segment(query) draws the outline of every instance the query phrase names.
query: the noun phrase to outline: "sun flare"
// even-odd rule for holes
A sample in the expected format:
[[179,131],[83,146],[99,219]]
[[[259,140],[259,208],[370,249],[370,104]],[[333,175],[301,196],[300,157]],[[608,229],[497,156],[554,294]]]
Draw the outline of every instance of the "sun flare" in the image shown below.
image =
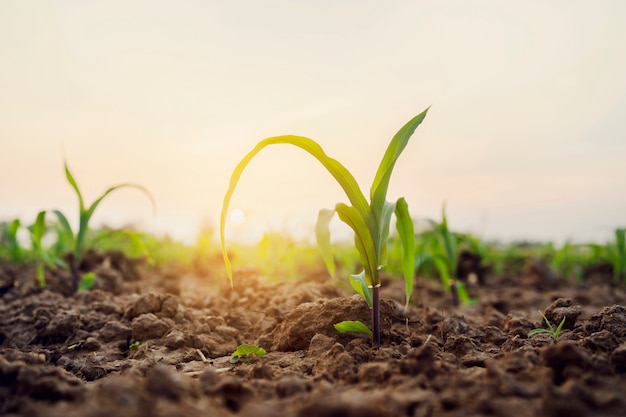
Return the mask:
[[234,224],[238,225],[242,224],[245,220],[245,212],[241,209],[233,209],[232,211],[231,209],[229,216],[229,220]]

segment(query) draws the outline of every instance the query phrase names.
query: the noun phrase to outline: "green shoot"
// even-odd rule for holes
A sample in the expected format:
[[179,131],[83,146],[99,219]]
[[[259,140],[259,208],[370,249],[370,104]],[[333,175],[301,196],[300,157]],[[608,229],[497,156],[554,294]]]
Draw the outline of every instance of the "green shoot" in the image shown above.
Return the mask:
[[610,256],[613,267],[613,271],[614,277],[617,282],[620,282],[626,279],[626,228],[619,228],[614,231],[615,237],[615,247],[611,251],[611,256]]
[[66,234],[72,237],[73,247],[73,255],[70,266],[72,277],[72,284],[73,292],[77,291],[81,285],[78,268],[84,252],[84,248],[89,222],[95,210],[104,198],[112,192],[121,188],[135,188],[143,192],[150,200],[154,211],[156,206],[155,201],[152,195],[147,189],[140,185],[129,183],[120,184],[109,188],[87,208],[84,202],[83,197],[78,185],[70,171],[66,161],[65,164],[65,171],[67,180],[74,190],[79,200],[79,228],[75,235],[66,216],[58,210],[53,210]]
[[552,325],[546,317],[543,312],[539,311],[539,312],[548,326],[548,329],[540,328],[533,329],[529,331],[527,336],[530,338],[534,335],[541,333],[547,333],[556,340],[558,339],[560,332],[566,320],[565,315],[559,324],[556,329]]
[[77,290],[78,292],[87,290],[92,288],[95,284],[95,282],[96,276],[94,272],[88,272],[82,276],[79,282],[78,288]]
[[134,351],[136,351],[141,344],[141,342],[139,341],[133,341],[129,346],[129,350]]
[[371,336],[373,332],[363,323],[359,321],[343,321],[338,323],[334,324],[334,328],[338,331],[342,333],[349,332],[354,332],[363,333],[367,334]]
[[249,362],[251,358],[255,357],[261,357],[265,355],[266,351],[262,348],[254,345],[242,344],[231,354],[230,362],[234,364],[239,362],[243,362],[245,363]]
[[[391,141],[378,168],[371,187],[369,204],[352,174],[338,161],[328,156],[316,142],[305,137],[291,135],[271,137],[261,141],[238,163],[231,177],[229,186],[224,199],[220,220],[220,234],[223,256],[231,286],[233,285],[232,270],[225,244],[225,226],[230,200],[243,171],[250,161],[264,148],[270,145],[287,144],[299,147],[313,156],[327,169],[344,191],[351,204],[338,203],[333,210],[322,210],[318,218],[316,233],[323,257],[330,273],[334,274],[334,263],[330,246],[330,237],[328,225],[334,213],[354,231],[356,247],[364,270],[359,274],[353,276],[352,285],[362,290],[363,294],[371,292],[373,340],[376,345],[380,345],[380,303],[379,294],[381,282],[379,271],[387,262],[387,242],[391,217],[395,213],[397,220],[396,226],[402,235],[412,235],[412,223],[406,202],[402,198],[393,203],[386,201],[386,197],[390,179],[395,164],[417,127],[421,124],[427,113],[427,108],[401,128]],[[405,238],[402,242],[408,245],[402,250],[407,259],[403,261],[404,265],[405,279],[412,279],[414,268],[414,257]]]
[[450,290],[452,298],[453,305],[458,306],[461,302],[466,303],[471,301],[462,283],[457,282],[456,271],[458,260],[458,245],[459,235],[449,230],[444,204],[442,210],[442,220],[440,224],[433,220],[429,220],[432,230],[423,235],[424,239],[423,244],[418,248],[416,262],[418,268],[428,262],[432,262],[438,271],[443,287]]
[[[3,221],[0,225],[0,248],[5,256],[12,262],[22,262],[24,257],[24,252],[18,241],[17,235],[21,225],[20,219],[16,219],[8,223]],[[6,247],[6,253],[3,252]]]

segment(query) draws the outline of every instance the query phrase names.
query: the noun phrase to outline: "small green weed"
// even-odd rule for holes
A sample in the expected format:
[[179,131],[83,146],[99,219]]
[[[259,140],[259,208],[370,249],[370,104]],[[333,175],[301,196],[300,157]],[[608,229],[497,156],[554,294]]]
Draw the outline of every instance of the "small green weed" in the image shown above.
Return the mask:
[[342,333],[353,332],[363,333],[367,334],[371,336],[372,332],[365,324],[359,321],[344,321],[334,324],[334,328],[338,331]]
[[530,338],[534,335],[541,333],[546,333],[553,337],[556,341],[558,338],[561,330],[566,320],[565,315],[559,324],[555,329],[546,317],[543,312],[539,311],[539,312],[548,326],[548,329],[540,328],[533,329],[529,331],[527,336]]
[[262,357],[267,353],[264,349],[256,345],[242,344],[231,354],[230,362],[234,364],[240,362],[248,363],[253,357]]

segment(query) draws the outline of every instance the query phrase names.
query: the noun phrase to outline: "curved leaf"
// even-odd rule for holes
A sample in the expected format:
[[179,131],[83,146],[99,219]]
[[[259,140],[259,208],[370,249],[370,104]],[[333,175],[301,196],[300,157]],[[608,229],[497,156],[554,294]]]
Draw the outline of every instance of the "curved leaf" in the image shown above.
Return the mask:
[[362,273],[356,274],[351,274],[349,278],[350,283],[355,292],[365,299],[366,302],[371,309],[372,305],[372,289],[367,285],[367,281],[365,275],[365,271],[360,272]]
[[84,201],[81,193],[76,181],[75,180],[69,169],[69,167],[66,161],[64,161],[64,166],[67,180],[73,188],[78,197],[79,201],[79,209],[81,213],[85,210]]
[[305,137],[289,135],[266,138],[260,142],[241,160],[232,173],[229,185],[223,201],[222,209],[220,217],[220,236],[223,256],[231,285],[233,285],[231,264],[228,255],[225,244],[225,230],[226,218],[231,198],[238,182],[245,168],[254,157],[257,154],[264,148],[271,145],[280,144],[287,144],[299,147],[307,152],[317,159],[329,172],[337,181],[344,191],[352,204],[370,226],[374,230],[375,220],[370,212],[369,205],[352,174],[338,161],[327,156],[321,147],[314,141]]
[[[154,214],[156,210],[156,203],[154,198],[150,192],[144,187],[140,185],[132,183],[123,183],[109,188],[97,199],[95,200],[87,210],[82,209],[80,213],[79,228],[76,238],[75,256],[80,257],[82,253],[82,249],[88,228],[88,224],[95,210],[105,197],[107,197],[112,192],[122,188],[134,188],[143,192],[150,200]],[[78,193],[77,187],[76,189]],[[82,205],[82,198],[81,203]]]
[[406,297],[405,310],[407,309],[413,291],[415,267],[415,241],[414,226],[408,209],[408,205],[403,197],[397,200],[395,213],[397,218],[396,227],[400,239],[402,250],[402,267],[405,284],[405,293]]
[[380,286],[380,278],[378,272],[378,262],[375,245],[372,235],[363,218],[360,214],[354,207],[339,203],[335,208],[341,220],[349,226],[354,231],[355,237],[355,245],[359,253],[365,272],[366,282],[368,286]]
[[335,266],[330,239],[329,224],[333,217],[335,212],[334,210],[325,209],[321,209],[318,215],[318,219],[315,228],[316,239],[324,262],[331,277],[334,277],[335,273]]
[[386,243],[388,239],[391,217],[394,212],[396,208],[396,203],[393,203],[386,201],[383,206],[383,210],[380,216],[379,229],[379,241],[377,247],[376,246],[378,261],[378,267],[381,268],[383,266],[387,265],[387,245]]
[[72,245],[73,243],[75,238],[71,227],[66,217],[61,211],[57,210],[53,210],[54,215],[55,214],[58,219],[62,229],[65,234],[72,240]]
[[405,124],[395,135],[387,148],[379,166],[370,191],[370,195],[372,210],[378,221],[381,221],[379,217],[385,202],[390,179],[393,169],[398,158],[406,146],[410,138],[416,129],[422,122],[426,116],[430,106],[428,108]]

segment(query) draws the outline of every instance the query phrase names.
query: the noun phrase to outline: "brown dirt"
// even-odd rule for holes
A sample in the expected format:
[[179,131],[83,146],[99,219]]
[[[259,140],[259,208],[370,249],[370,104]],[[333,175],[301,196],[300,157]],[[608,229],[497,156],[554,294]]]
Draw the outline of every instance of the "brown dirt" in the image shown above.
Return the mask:
[[[336,333],[332,324],[344,320],[361,320],[369,324],[369,311],[362,300],[346,293],[333,283],[310,279],[272,284],[251,269],[238,271],[233,291],[225,283],[206,282],[178,272],[157,273],[114,255],[96,257],[89,267],[98,273],[98,288],[71,296],[65,295],[68,277],[61,273],[48,277],[49,288],[42,291],[34,287],[34,270],[0,264],[0,416],[255,416],[615,416],[626,416],[626,292],[603,281],[592,285],[558,281],[532,262],[521,272],[504,279],[488,279],[469,290],[478,303],[453,309],[448,298],[435,283],[418,283],[408,315],[403,314],[403,283],[387,281],[382,289],[383,346],[374,349],[366,336]],[[229,355],[242,343],[259,344],[269,353],[248,363],[230,364]],[[555,324],[566,316],[565,326],[557,342],[544,333],[528,338],[527,331],[544,325],[539,309]],[[129,348],[133,341],[142,342],[136,349]]]

